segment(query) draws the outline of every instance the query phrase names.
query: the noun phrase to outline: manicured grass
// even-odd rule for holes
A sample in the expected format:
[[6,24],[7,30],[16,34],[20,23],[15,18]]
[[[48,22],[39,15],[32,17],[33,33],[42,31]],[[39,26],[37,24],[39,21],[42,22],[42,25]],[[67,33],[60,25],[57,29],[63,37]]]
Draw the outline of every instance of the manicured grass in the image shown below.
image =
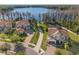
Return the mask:
[[75,35],[74,33],[70,32],[68,32],[68,35],[70,38],[72,40],[79,43],[79,35]]
[[47,40],[48,34],[49,33],[45,32],[43,34],[43,39],[42,43],[41,48],[46,51],[47,47]]
[[[7,42],[14,43],[20,41],[18,42],[23,42],[25,38],[26,37],[21,37],[15,33],[11,34],[13,35],[9,35],[2,33],[0,33],[0,39],[1,37],[0,41],[5,42]],[[1,39],[2,39],[2,40],[1,41]],[[15,42],[13,42],[13,41],[14,41]]]
[[72,42],[71,45],[73,45],[69,48],[69,52],[70,51],[75,55],[79,54],[79,43],[72,41],[70,42]]
[[47,27],[48,29],[47,25],[42,22],[40,23],[39,24],[39,25],[44,33],[45,31],[46,33]]
[[55,54],[58,55],[72,55],[72,52],[68,51],[64,49],[61,49],[57,48]]
[[36,33],[35,31],[33,38],[31,39],[31,43],[36,44],[38,40],[39,36],[38,30]]
[[0,40],[0,41],[5,42],[11,42],[11,39],[10,41],[9,36],[3,33],[0,33],[0,38],[3,40]]
[[20,51],[16,52],[16,55],[25,55],[25,52],[23,51]]
[[74,54],[76,54],[74,55],[78,54],[79,50],[79,35],[72,33],[74,32],[69,32],[68,30],[68,35],[71,41],[71,45],[73,45],[69,48],[69,52],[70,51]]
[[42,21],[40,24],[39,22],[39,26],[40,26],[43,33],[43,39],[42,43],[41,48],[46,51],[47,47],[47,41],[48,33],[46,32],[47,28],[46,23],[45,25]]

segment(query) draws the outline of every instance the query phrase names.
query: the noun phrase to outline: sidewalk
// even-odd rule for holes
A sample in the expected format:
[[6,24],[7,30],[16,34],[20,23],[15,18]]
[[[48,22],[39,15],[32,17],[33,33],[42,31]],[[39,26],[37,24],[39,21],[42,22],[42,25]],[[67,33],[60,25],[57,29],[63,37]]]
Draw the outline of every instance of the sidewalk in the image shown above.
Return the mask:
[[28,45],[32,38],[34,34],[35,33],[32,34],[25,38],[25,39],[24,43],[23,43],[25,47],[28,47]]

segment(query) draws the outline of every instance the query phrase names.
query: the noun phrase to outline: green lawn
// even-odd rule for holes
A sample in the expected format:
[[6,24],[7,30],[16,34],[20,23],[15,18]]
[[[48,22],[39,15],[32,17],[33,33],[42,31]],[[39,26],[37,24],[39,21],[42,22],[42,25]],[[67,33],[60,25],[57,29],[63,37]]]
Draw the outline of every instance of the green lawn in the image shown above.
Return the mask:
[[68,32],[68,36],[70,37],[72,47],[69,48],[70,51],[74,54],[79,54],[79,35],[75,35],[74,33]]
[[42,29],[43,32],[46,32],[47,28],[48,28],[47,25],[42,22],[40,23],[39,24],[39,25]]
[[20,51],[16,52],[16,55],[25,55],[25,52],[23,51]]
[[42,23],[39,23],[40,28],[41,27],[43,34],[43,39],[42,43],[41,48],[46,51],[47,47],[47,41],[48,33],[46,32],[47,28],[47,25],[45,23],[41,22]]
[[38,40],[39,36],[38,30],[36,33],[35,31],[33,38],[31,39],[31,43],[36,44]]
[[69,35],[70,39],[76,42],[79,42],[79,35],[75,35],[74,33],[68,32],[68,37]]
[[72,55],[72,52],[68,51],[64,49],[57,48],[55,54],[58,55]]
[[18,42],[23,42],[25,38],[26,37],[21,37],[15,33],[11,34],[13,35],[9,35],[2,33],[0,33],[0,38],[3,40],[0,40],[0,41],[5,42],[9,42],[14,43],[20,41]]
[[0,33],[0,38],[3,40],[0,40],[0,41],[5,42],[11,42],[11,39],[8,37],[10,36],[3,33]]
[[48,34],[49,33],[45,32],[43,34],[43,39],[41,47],[44,51],[45,50],[47,49],[47,40]]

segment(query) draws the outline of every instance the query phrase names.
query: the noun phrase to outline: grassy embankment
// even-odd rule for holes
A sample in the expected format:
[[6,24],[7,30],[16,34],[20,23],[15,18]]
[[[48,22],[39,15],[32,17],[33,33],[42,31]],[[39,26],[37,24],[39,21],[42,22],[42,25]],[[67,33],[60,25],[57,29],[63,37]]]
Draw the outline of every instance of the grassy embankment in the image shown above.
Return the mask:
[[76,34],[72,32],[68,32],[68,36],[70,37],[71,41],[71,45],[72,45],[69,50],[74,54],[79,54],[79,35]]
[[47,39],[48,35],[47,28],[46,23],[45,25],[42,21],[39,25],[42,29],[43,33],[43,40],[41,46],[42,49],[46,51],[47,47]]
[[38,40],[39,34],[37,30],[34,34],[33,38],[31,39],[31,43],[36,44]]
[[41,48],[46,51],[47,47],[47,41],[48,33],[46,32],[44,33],[43,34],[43,39],[42,43]]

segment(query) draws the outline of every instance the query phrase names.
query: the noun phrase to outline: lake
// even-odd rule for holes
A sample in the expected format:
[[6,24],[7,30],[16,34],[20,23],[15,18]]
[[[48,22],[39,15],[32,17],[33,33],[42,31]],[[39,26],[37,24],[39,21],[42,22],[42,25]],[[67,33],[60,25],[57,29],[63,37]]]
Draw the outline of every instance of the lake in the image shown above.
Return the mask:
[[46,8],[39,8],[35,7],[37,8],[33,7],[28,7],[30,8],[13,8],[15,9],[11,12],[19,12],[23,13],[21,12],[25,13],[28,12],[32,14],[35,18],[36,20],[40,20],[39,14],[46,13],[48,12],[48,9]]

